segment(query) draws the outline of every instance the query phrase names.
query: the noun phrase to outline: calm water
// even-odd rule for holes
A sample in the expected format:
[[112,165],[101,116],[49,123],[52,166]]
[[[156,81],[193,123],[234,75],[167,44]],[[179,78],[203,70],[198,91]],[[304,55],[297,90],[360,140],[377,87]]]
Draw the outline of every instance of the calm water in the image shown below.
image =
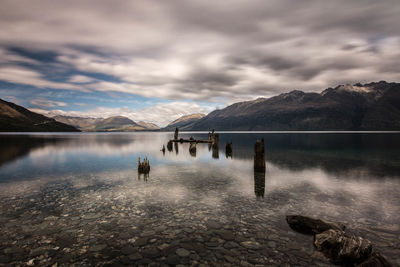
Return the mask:
[[[394,264],[400,264],[400,133],[220,133],[220,150],[214,151],[205,144],[198,144],[196,156],[189,154],[189,144],[178,144],[164,154],[160,150],[174,134],[170,133],[119,133],[115,134],[42,134],[0,135],[0,265],[29,263],[44,265],[69,265],[73,263],[80,265],[147,264],[151,262],[173,264],[193,264],[220,265],[224,262],[234,265],[258,264],[265,265],[323,265],[327,263],[313,256],[312,237],[293,232],[285,223],[285,214],[301,214],[345,223],[351,233],[355,233],[371,240],[376,249],[380,251]],[[254,142],[261,138],[265,138],[266,158],[266,175],[253,173]],[[137,176],[137,158],[147,156],[151,165],[149,177]],[[207,139],[207,133],[182,133],[183,138],[191,136],[200,139]],[[233,141],[233,156],[226,157],[224,144]]]

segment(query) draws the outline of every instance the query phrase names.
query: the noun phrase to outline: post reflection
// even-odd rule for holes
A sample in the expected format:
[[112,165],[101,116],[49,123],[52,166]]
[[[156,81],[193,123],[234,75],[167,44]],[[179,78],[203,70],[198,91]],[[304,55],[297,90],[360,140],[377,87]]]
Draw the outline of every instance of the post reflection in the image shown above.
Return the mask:
[[174,144],[174,148],[177,156],[179,153],[178,143],[176,142]]
[[215,159],[219,159],[219,150],[218,145],[213,144],[212,147],[212,158]]
[[149,177],[149,176],[148,172],[146,175],[146,173],[142,173],[138,172],[138,180],[140,181],[143,174],[143,181],[147,182]]
[[264,198],[265,190],[265,172],[256,172],[255,170],[254,175],[254,189],[256,198]]

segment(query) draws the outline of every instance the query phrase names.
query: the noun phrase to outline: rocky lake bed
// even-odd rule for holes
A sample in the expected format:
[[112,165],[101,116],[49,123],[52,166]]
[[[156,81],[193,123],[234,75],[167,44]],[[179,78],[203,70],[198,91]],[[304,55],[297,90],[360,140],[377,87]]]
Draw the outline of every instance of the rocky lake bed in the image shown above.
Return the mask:
[[[129,153],[121,155],[121,151],[137,151],[143,142],[127,142],[128,150],[118,142],[118,147],[108,147],[114,154],[104,159],[97,156],[85,156],[85,163],[76,167],[76,154],[83,153],[78,147],[82,145],[63,147],[68,151],[53,162],[51,173],[57,173],[57,180],[47,174],[49,165],[39,165],[40,159],[60,153],[61,149],[53,143],[48,149],[17,163],[3,165],[0,199],[0,266],[230,266],[330,266],[334,264],[316,254],[312,236],[300,234],[290,228],[286,221],[286,214],[301,214],[345,224],[347,232],[370,240],[376,250],[382,253],[394,267],[400,264],[400,241],[398,179],[387,178],[383,181],[350,179],[346,181],[339,179],[340,174],[313,168],[287,170],[286,165],[268,161],[268,143],[267,148],[267,169],[260,194],[260,184],[252,170],[252,161],[233,156],[233,160],[221,156],[219,160],[212,159],[207,148],[198,147],[197,158],[190,158],[186,146],[181,146],[179,155],[174,152],[164,155],[155,149],[154,155],[149,154],[149,161],[153,164],[148,179],[138,176],[135,166],[137,156]],[[73,166],[82,170],[58,173],[59,166]],[[95,145],[106,151],[103,140],[96,139]],[[11,179],[28,170],[27,179]],[[93,171],[100,163],[104,163],[103,169]],[[31,167],[33,157],[36,161],[36,169]],[[157,144],[157,148],[162,146],[165,138]]]

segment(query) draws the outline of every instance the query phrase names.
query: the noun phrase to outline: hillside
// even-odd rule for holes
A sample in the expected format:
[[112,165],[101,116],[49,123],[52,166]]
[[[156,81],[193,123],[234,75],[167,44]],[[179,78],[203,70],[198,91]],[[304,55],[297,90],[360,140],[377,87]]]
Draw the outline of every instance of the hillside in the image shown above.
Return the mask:
[[400,84],[381,81],[376,83],[347,85],[340,85],[334,88],[329,88],[319,93],[307,93],[297,90],[270,98],[260,98],[256,100],[236,103],[220,110],[215,110],[193,124],[188,130],[207,130],[211,129],[220,130],[335,130],[400,130]]
[[175,120],[162,129],[163,130],[167,130],[167,131],[171,130],[175,130],[176,126],[177,127],[181,130],[185,130],[189,129],[198,121],[202,118],[206,116],[205,114],[197,113],[196,114],[192,114],[183,116]]
[[79,130],[72,126],[59,122],[52,118],[47,117],[43,115],[30,111],[23,107],[10,102],[5,101],[0,98],[0,131],[3,132],[78,132]]
[[136,121],[136,124],[146,129],[147,130],[157,130],[161,128],[157,125],[153,123],[150,123],[142,121],[138,121],[137,123]]

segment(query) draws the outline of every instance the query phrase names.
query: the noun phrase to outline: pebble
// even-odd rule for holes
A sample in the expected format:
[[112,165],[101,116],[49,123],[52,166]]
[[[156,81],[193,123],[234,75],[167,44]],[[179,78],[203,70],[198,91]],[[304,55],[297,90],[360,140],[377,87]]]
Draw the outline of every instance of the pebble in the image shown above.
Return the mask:
[[180,248],[176,250],[176,254],[181,257],[186,257],[190,255],[190,252],[187,250],[183,248]]
[[108,247],[106,246],[108,245],[102,244],[96,244],[98,245],[94,245],[89,248],[90,251],[94,252],[98,252]]
[[258,242],[249,240],[250,241],[246,241],[239,243],[243,246],[249,249],[259,249],[261,246]]

